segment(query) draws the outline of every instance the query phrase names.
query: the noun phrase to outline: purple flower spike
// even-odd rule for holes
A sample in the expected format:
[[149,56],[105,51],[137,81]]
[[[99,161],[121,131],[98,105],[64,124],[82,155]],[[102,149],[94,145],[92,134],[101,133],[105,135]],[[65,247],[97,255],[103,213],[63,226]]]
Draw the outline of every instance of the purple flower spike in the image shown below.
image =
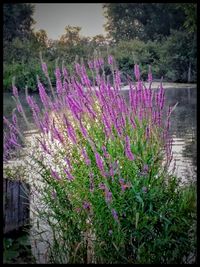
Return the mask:
[[22,107],[19,103],[17,106],[17,109],[20,114],[21,112],[22,114]]
[[51,153],[49,149],[47,148],[46,143],[41,141],[40,139],[39,141],[43,149],[47,154],[51,155]]
[[104,169],[102,160],[99,154],[96,152],[95,155],[96,162],[98,167],[102,174],[104,174]]
[[112,201],[112,192],[110,192],[106,187],[105,194],[106,202],[109,203]]
[[88,61],[88,65],[90,69],[94,69],[94,65],[93,61]]
[[18,97],[18,90],[16,86],[13,86],[13,94],[17,99]]
[[51,170],[51,176],[57,180],[61,180],[61,179],[56,171]]
[[64,169],[65,174],[66,172],[67,178],[69,181],[73,181],[74,179],[74,178],[71,174],[67,169]]
[[82,154],[84,158],[85,162],[87,166],[91,165],[91,162],[85,149],[83,147],[82,152]]
[[48,71],[47,66],[45,62],[43,62],[42,65],[42,70],[46,76],[48,75]]
[[113,58],[110,54],[108,57],[108,64],[111,65],[113,64]]
[[125,151],[125,153],[128,159],[130,160],[134,160],[134,156],[131,151],[130,142],[130,140],[128,136],[126,136]]
[[12,116],[12,120],[14,125],[16,126],[17,122],[17,117],[15,113],[13,113]]

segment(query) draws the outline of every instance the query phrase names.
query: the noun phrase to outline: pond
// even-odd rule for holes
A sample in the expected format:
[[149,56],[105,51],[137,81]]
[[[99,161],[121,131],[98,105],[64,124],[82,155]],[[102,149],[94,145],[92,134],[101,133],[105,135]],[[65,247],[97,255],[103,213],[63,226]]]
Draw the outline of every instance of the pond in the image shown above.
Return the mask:
[[[183,182],[196,181],[196,170],[197,166],[196,159],[197,153],[196,140],[197,134],[196,130],[197,126],[196,124],[197,108],[196,104],[197,90],[196,85],[175,85],[171,84],[171,87],[165,86],[166,105],[172,106],[178,102],[176,109],[172,112],[171,127],[171,134],[173,138],[173,145],[172,149],[174,154],[174,159],[176,162],[176,167],[175,174],[182,179]],[[3,108],[4,116],[10,117],[12,113],[12,110],[15,106],[15,102],[11,97],[11,93],[4,93],[3,98],[4,100],[3,104]],[[24,93],[20,95],[21,102],[24,107],[28,118],[31,123],[31,113],[30,109],[26,103],[25,97]],[[128,96],[128,91],[126,86],[123,90],[123,93],[127,99]],[[34,94],[34,97],[38,104],[40,103],[38,94]],[[21,119],[20,124],[24,130],[25,126],[23,119]]]

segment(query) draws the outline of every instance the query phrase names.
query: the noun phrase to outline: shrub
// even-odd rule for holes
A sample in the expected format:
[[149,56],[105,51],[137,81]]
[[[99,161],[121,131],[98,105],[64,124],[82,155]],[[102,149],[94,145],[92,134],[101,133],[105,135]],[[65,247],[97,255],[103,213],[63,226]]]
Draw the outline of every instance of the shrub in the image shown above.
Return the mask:
[[[177,178],[167,170],[172,160],[172,140],[169,135],[170,119],[173,107],[169,107],[168,111],[164,112],[165,93],[161,82],[158,92],[151,89],[152,79],[152,73],[148,74],[149,85],[147,89],[141,81],[140,72],[138,65],[134,65],[135,81],[129,79],[129,100],[127,104],[120,89],[121,81],[119,72],[115,67],[114,60],[110,55],[108,65],[111,65],[113,84],[107,83],[102,75],[98,75],[103,64],[101,60],[95,62],[96,80],[98,90],[93,89],[84,65],[76,63],[74,75],[70,77],[68,72],[64,67],[62,71],[57,67],[55,71],[56,79],[56,90],[50,85],[52,95],[47,94],[42,83],[38,80],[39,93],[44,107],[42,113],[32,97],[27,96],[27,102],[32,110],[35,123],[40,131],[34,154],[31,152],[31,158],[37,165],[40,170],[40,177],[35,184],[35,192],[40,195],[38,213],[41,223],[50,227],[53,239],[49,243],[49,262],[56,263],[167,263],[184,263],[195,249],[194,228],[196,215],[195,206],[195,186],[181,187]],[[10,133],[5,136],[4,149],[4,160],[8,159],[11,148],[20,146],[18,142],[19,134],[16,117],[11,125],[5,118],[4,121],[10,129]],[[47,65],[42,61],[42,67],[45,75],[48,79]],[[17,87],[13,87],[14,96],[18,102]],[[24,113],[22,108],[20,114]]]

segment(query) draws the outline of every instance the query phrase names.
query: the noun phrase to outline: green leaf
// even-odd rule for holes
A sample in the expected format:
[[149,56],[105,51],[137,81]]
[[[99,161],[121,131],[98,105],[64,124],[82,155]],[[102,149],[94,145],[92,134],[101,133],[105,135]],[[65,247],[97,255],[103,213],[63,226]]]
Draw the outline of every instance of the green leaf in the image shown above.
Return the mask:
[[19,252],[14,250],[7,250],[6,252],[5,250],[3,254],[4,262],[10,261],[18,257],[19,256]]
[[139,218],[139,213],[137,211],[136,216],[136,220],[135,225],[136,229],[137,229]]

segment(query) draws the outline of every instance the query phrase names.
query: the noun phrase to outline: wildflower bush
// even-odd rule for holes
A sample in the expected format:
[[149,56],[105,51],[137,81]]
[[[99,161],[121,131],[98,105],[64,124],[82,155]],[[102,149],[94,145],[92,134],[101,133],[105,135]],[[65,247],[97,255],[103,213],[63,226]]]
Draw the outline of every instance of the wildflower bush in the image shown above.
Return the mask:
[[[130,87],[128,102],[124,97],[121,88],[120,72],[116,67],[113,57],[109,55],[108,62],[112,76],[112,83],[105,75],[103,66],[105,61],[100,58],[88,63],[93,80],[88,78],[85,65],[76,63],[74,73],[70,76],[64,66],[55,69],[56,85],[56,92],[50,81],[46,64],[42,60],[42,69],[48,81],[51,94],[47,94],[38,76],[38,88],[43,107],[42,111],[32,97],[27,94],[27,102],[31,109],[35,123],[39,130],[37,141],[38,149],[32,156],[32,160],[36,162],[39,170],[42,187],[35,186],[35,190],[41,193],[40,203],[44,208],[38,208],[38,215],[51,230],[52,239],[49,243],[49,262],[56,263],[183,263],[188,261],[190,257],[195,255],[195,238],[196,202],[195,185],[180,186],[178,179],[168,170],[172,160],[172,140],[169,134],[170,120],[173,107],[166,109],[164,89],[161,82],[158,90],[153,90],[151,69],[149,67],[148,84],[144,83],[140,78],[140,72],[138,64],[134,66],[134,77],[127,76],[127,81]],[[4,122],[9,130],[4,136],[4,161],[8,160],[13,150],[21,149],[24,140],[19,127],[16,114],[14,114],[12,123],[4,117]],[[26,115],[20,102],[17,89],[13,83],[13,94],[17,104],[17,112],[26,119]]]

